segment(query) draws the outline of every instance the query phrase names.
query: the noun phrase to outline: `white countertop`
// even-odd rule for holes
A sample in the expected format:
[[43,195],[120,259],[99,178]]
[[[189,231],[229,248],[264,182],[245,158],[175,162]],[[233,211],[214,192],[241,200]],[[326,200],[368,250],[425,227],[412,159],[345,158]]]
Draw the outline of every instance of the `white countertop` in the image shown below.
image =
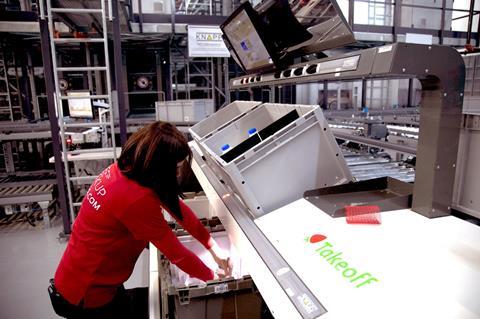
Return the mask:
[[[301,199],[256,220],[256,224],[328,311],[322,318],[466,318],[480,318],[480,227],[451,216],[434,219],[429,219],[409,210],[382,213],[382,225],[349,225],[344,218],[332,218],[305,200]],[[324,240],[312,244],[308,239],[315,234],[326,236]]]

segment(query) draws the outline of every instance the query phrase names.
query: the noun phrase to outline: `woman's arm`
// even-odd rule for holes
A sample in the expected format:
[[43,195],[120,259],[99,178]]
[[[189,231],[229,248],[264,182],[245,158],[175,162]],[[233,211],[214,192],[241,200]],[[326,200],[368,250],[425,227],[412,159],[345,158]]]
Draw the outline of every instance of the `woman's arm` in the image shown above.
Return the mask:
[[169,234],[166,234],[162,240],[153,240],[152,243],[174,264],[191,276],[206,281],[214,279],[214,272],[210,269],[192,252],[185,247],[169,228]]
[[181,220],[177,219],[175,215],[171,214],[181,226],[203,245],[206,249],[210,249],[215,243],[213,239],[198,218],[190,208],[190,207],[185,204],[183,200],[179,199],[179,203],[180,209],[183,219]]
[[184,246],[178,239],[165,221],[160,203],[153,195],[147,195],[137,200],[125,210],[123,214],[117,217],[127,228],[136,239],[150,241],[173,263],[190,275],[205,281],[214,279],[214,273],[193,253]]
[[[178,223],[180,223],[188,232],[208,249],[208,250],[217,264],[218,264],[219,268],[223,270],[225,276],[230,276],[232,269],[232,265],[227,255],[216,243],[191,209],[185,204],[183,200],[179,200],[180,209],[182,214],[183,220],[176,219]],[[175,218],[173,214],[171,215]]]

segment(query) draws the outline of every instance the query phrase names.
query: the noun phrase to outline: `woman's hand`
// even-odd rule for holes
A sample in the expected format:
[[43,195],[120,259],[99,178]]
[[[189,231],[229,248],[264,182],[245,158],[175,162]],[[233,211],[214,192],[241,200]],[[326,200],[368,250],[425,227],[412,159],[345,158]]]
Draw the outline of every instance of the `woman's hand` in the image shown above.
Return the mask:
[[216,273],[220,279],[221,278],[228,277],[232,275],[233,264],[232,263],[229,257],[225,257],[223,252],[218,245],[215,242],[209,250],[214,260],[217,264],[219,268],[219,269]]
[[214,256],[214,259],[218,266],[219,267],[216,273],[220,279],[221,278],[230,277],[232,274],[232,270],[233,266],[230,260],[230,258],[223,259],[221,258],[215,258]]

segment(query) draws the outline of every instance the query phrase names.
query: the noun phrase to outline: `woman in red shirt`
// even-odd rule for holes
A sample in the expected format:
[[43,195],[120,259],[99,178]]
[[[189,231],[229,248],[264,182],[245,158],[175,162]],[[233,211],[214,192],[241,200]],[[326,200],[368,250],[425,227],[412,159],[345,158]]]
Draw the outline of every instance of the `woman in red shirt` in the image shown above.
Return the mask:
[[107,168],[100,174],[88,190],[74,224],[69,242],[55,274],[54,283],[49,289],[53,305],[57,314],[69,318],[129,318],[123,283],[130,277],[137,259],[147,244],[151,242],[173,263],[190,275],[205,281],[214,279],[215,274],[194,254],[183,246],[169,227],[163,217],[163,209],[172,215],[185,229],[208,249],[219,266],[228,275],[231,270],[228,260],[219,256],[218,246],[191,210],[178,198],[181,194],[178,180],[184,167],[190,164],[192,155],[185,136],[172,125],[164,122],[157,122],[143,128],[131,136],[125,145],[118,161]]

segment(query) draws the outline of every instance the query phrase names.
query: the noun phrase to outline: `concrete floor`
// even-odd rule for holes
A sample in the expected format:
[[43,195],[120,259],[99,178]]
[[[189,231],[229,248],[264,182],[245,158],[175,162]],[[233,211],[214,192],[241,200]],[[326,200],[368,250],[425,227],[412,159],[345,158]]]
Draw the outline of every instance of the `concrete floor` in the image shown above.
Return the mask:
[[[0,281],[1,285],[0,294],[0,319],[40,319],[59,318],[52,309],[47,291],[48,281],[53,276],[66,245],[57,239],[58,235],[62,230],[59,219],[52,228],[45,229],[41,226],[33,227],[27,225],[25,226],[6,229],[0,229]],[[144,251],[137,262],[134,272],[129,280],[125,285],[127,288],[148,286],[148,253]]]

